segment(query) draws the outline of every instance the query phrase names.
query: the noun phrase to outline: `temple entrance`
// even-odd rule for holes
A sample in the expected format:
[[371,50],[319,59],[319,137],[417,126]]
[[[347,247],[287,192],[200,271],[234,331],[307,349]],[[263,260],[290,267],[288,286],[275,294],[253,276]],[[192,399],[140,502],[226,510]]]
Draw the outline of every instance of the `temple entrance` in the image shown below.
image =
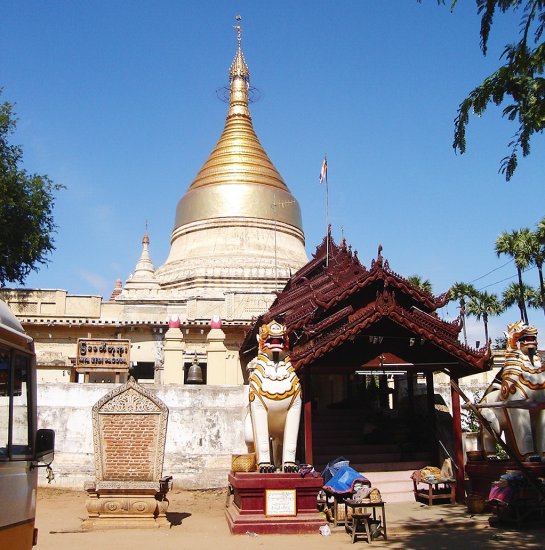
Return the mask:
[[354,468],[363,471],[406,470],[419,468],[433,461],[437,449],[436,440],[429,418],[427,406],[426,379],[424,375],[412,377],[412,392],[409,391],[409,376],[405,373],[387,374],[377,373],[357,373],[349,374],[313,375],[311,379],[312,405],[312,442],[315,467],[320,468],[339,455],[349,459]]
[[[460,342],[459,335],[463,325],[461,317],[450,322],[440,319],[438,312],[448,301],[448,292],[436,297],[390,269],[389,262],[382,257],[382,246],[369,268],[365,267],[344,241],[338,247],[329,234],[317,249],[312,260],[290,279],[267,313],[259,318],[247,334],[240,350],[241,364],[244,368],[256,351],[256,336],[260,325],[275,320],[286,325],[290,340],[292,364],[303,385],[303,429],[300,438],[299,459],[318,468],[340,456],[345,456],[354,468],[363,472],[401,472],[406,480],[406,472],[428,465],[441,466],[441,460],[449,455],[456,467],[458,499],[463,492],[463,460],[459,397],[451,392],[452,416],[434,393],[433,372],[443,372],[455,383],[460,377],[488,370],[491,358],[491,348],[473,349]],[[438,404],[443,405],[443,412],[439,414]]]

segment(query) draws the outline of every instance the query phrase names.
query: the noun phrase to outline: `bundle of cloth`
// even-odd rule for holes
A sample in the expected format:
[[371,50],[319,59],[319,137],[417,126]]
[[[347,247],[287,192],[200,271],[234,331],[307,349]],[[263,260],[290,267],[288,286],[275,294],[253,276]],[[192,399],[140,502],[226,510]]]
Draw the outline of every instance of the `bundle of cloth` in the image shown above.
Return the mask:
[[502,504],[508,504],[513,498],[518,490],[523,488],[528,487],[528,482],[521,472],[513,471],[509,471],[502,475],[501,475],[499,480],[492,483],[488,498],[489,501],[495,501]]
[[366,485],[371,485],[370,481],[363,475],[352,468],[348,465],[344,465],[338,469],[336,473],[326,483],[323,488],[325,490],[331,493],[338,494],[352,493],[360,487]]
[[411,477],[416,483],[423,481],[428,481],[432,482],[442,480],[442,474],[440,469],[436,467],[431,466],[427,466],[420,470],[414,471]]

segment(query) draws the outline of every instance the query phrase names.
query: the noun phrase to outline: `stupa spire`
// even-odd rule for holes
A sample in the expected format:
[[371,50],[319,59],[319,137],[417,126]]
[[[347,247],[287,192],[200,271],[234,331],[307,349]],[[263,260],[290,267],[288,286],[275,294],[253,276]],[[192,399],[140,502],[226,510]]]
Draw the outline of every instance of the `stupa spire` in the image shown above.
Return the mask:
[[235,78],[242,78],[249,86],[250,77],[250,73],[243,54],[242,47],[242,28],[240,24],[241,16],[237,16],[237,25],[233,26],[237,33],[237,51],[229,72],[230,82],[231,84]]
[[136,265],[133,277],[148,276],[151,274],[154,274],[155,270],[149,254],[149,245],[150,241],[147,229],[147,222],[146,224],[146,229],[142,241],[142,250],[141,255]]
[[237,23],[234,27],[237,32],[237,50],[229,71],[230,93],[230,108],[227,116],[240,115],[244,115],[250,117],[250,113],[248,107],[249,100],[248,96],[248,92],[250,84],[250,73],[244,57],[241,44],[242,40],[242,28],[240,24],[241,16],[236,16]]
[[282,208],[276,212],[277,220],[284,222],[301,229],[300,210],[283,179],[271,161],[255,133],[249,108],[250,73],[242,49],[242,28],[240,24],[241,19],[238,15],[235,27],[237,35],[237,48],[234,59],[229,70],[229,82],[230,90],[229,107],[223,131],[215,147],[189,187],[188,191],[178,204],[175,223],[176,229],[194,221],[220,217],[247,216],[258,218],[271,219],[273,214],[272,205],[276,202],[293,204],[293,208]]
[[[279,272],[286,274],[292,267],[296,269],[306,263],[300,207],[260,142],[254,129],[249,108],[250,98],[250,72],[243,53],[241,19],[238,15],[234,27],[236,34],[236,51],[229,69],[229,105],[223,130],[215,146],[177,205],[174,227],[172,232],[170,252],[166,262],[155,273],[162,287],[182,288],[185,293],[195,292],[211,294],[229,289],[255,288],[256,283],[261,288],[276,288],[275,281]],[[243,270],[254,264],[258,257],[260,273],[250,275]]]
[[155,269],[150,257],[149,250],[150,239],[148,233],[147,225],[142,240],[142,251],[134,271],[126,282],[125,289],[140,288],[157,288],[158,284],[155,277]]

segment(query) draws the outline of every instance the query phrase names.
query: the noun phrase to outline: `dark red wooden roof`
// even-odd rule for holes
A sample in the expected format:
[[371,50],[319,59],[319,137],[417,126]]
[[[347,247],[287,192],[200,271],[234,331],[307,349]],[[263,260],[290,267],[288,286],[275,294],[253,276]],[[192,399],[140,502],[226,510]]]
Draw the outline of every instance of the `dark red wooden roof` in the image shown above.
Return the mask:
[[307,365],[323,369],[342,364],[349,368],[384,368],[390,365],[397,369],[438,370],[444,367],[457,372],[459,376],[482,371],[489,367],[491,352],[488,346],[478,350],[470,348],[459,341],[458,336],[462,328],[461,317],[449,323],[441,319],[435,311],[448,303],[448,292],[436,297],[414,285],[405,278],[390,269],[388,261],[383,259],[380,246],[377,258],[367,270],[344,241],[338,246],[329,236],[318,246],[312,260],[291,277],[268,311],[259,318],[247,335],[241,349],[241,357],[255,355],[255,336],[260,325],[275,319],[287,325],[293,347],[291,357],[296,370]]

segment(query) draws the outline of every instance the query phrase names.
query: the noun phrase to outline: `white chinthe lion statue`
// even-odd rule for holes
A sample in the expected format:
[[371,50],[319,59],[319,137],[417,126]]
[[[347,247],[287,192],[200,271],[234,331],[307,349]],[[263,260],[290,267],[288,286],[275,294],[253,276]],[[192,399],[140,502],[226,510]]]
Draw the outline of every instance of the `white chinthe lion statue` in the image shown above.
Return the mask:
[[[298,468],[295,461],[297,441],[302,404],[301,385],[290,360],[288,338],[285,326],[273,320],[269,323],[261,325],[258,336],[258,356],[248,363],[249,377],[249,405],[245,423],[245,439],[249,452],[256,452],[259,472],[275,472],[277,467],[286,472],[296,472]],[[269,438],[272,438],[273,457],[270,453]]]
[[[483,396],[481,403],[506,403],[518,400],[522,404],[545,403],[545,367],[542,367],[537,351],[537,329],[520,321],[508,326],[505,364]],[[545,410],[537,410],[531,411],[527,408],[497,408],[481,408],[482,414],[498,435],[504,434],[506,442],[515,452],[520,460],[527,460],[531,456],[545,457]],[[482,430],[483,446],[487,452],[494,452],[494,440],[486,430]]]

